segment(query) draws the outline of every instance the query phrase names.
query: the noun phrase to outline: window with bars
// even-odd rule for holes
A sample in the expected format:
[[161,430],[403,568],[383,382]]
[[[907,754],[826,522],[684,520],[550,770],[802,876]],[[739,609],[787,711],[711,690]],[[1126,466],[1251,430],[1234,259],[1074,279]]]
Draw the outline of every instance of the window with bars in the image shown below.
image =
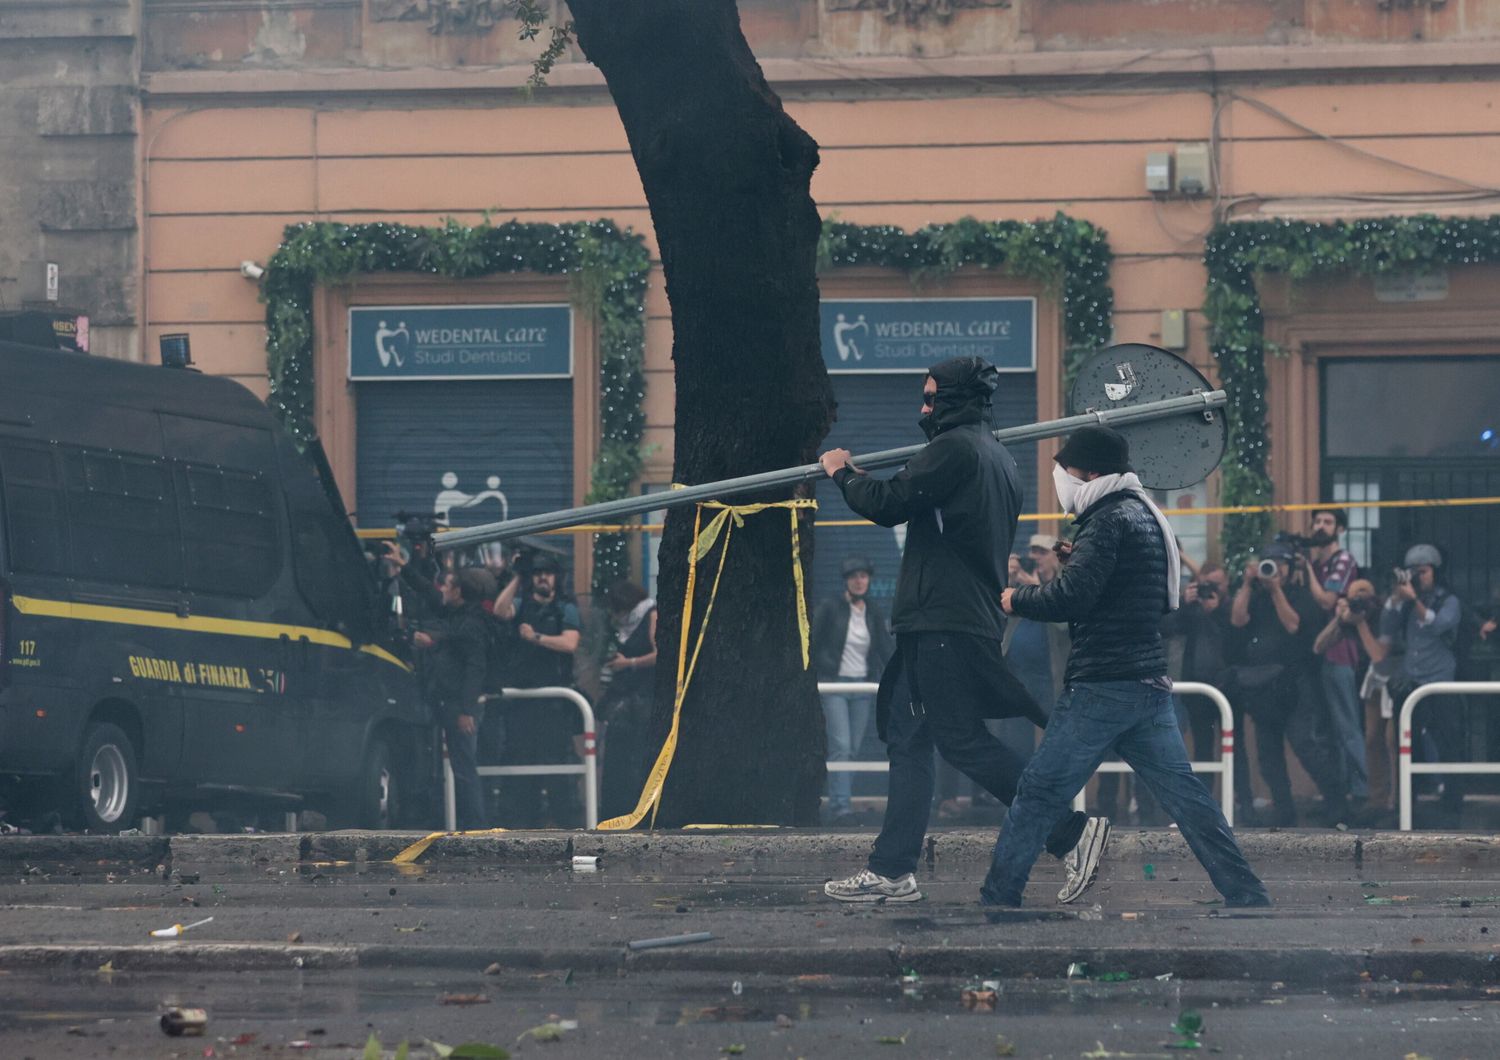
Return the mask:
[[1373,472],[1361,472],[1335,471],[1332,476],[1332,503],[1346,507],[1349,520],[1349,527],[1345,537],[1345,545],[1362,569],[1369,570],[1373,563],[1373,536],[1380,526],[1381,508],[1357,506],[1362,502],[1375,502],[1381,499],[1380,474]]

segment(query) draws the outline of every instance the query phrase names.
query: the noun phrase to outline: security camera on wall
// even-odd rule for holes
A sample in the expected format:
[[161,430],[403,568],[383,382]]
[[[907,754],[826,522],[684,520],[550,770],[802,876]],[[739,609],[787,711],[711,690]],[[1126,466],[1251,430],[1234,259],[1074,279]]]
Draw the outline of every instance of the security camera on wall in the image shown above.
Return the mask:
[[240,263],[240,274],[244,277],[251,280],[259,280],[264,274],[264,268],[252,260],[245,260]]

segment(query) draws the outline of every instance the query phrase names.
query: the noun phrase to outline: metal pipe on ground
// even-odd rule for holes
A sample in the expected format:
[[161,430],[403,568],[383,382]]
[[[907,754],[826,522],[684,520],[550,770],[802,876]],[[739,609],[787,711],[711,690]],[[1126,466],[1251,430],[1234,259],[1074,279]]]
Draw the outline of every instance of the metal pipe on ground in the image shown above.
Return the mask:
[[[825,475],[819,463],[812,464],[684,487],[676,490],[606,502],[456,530],[438,535],[433,544],[438,550],[449,550],[584,524],[610,522],[653,511],[726,498],[816,479]],[[1228,397],[1223,390],[1211,390],[1125,407],[1102,410],[995,431],[996,440],[1009,444],[1060,436],[1087,425],[1101,424],[1117,427],[1183,415],[1201,414],[1225,406]],[[902,465],[925,447],[925,443],[853,457],[854,464],[862,470],[876,470]]]

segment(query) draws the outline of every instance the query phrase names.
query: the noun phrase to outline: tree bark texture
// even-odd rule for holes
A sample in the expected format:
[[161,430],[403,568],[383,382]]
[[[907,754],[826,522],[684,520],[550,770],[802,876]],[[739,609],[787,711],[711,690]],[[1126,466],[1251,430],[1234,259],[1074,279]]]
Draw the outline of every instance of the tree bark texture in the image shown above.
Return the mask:
[[[604,75],[623,122],[652,214],[672,316],[676,399],[674,479],[691,484],[811,462],[831,422],[832,394],[820,353],[816,253],[821,221],[809,190],[818,146],[785,112],[744,39],[734,0],[570,0],[579,46]],[[813,674],[801,666],[788,514],[773,510],[751,516],[735,531],[719,594],[682,714],[678,749],[665,787],[657,823],[670,828],[688,823],[815,823],[824,776],[824,727]],[[671,719],[693,512],[689,507],[668,515],[659,556],[659,660],[653,748],[660,748]],[[697,635],[718,557],[717,550],[701,564],[691,634]],[[800,534],[806,571],[812,547],[811,517],[803,517]],[[789,498],[786,490],[735,502]]]

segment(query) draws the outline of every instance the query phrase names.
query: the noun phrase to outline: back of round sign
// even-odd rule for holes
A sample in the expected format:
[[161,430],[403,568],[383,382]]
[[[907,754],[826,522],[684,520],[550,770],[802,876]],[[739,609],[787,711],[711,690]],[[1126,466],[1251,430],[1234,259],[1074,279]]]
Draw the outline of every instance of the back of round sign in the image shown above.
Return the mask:
[[[1069,414],[1125,408],[1159,400],[1214,390],[1208,380],[1194,367],[1167,350],[1141,343],[1126,343],[1106,348],[1079,368],[1069,395]],[[1219,465],[1227,445],[1227,423],[1223,409],[1205,408],[1180,415],[1123,425],[1118,428],[1130,441],[1132,463],[1145,487],[1165,490],[1182,488],[1202,482]]]

